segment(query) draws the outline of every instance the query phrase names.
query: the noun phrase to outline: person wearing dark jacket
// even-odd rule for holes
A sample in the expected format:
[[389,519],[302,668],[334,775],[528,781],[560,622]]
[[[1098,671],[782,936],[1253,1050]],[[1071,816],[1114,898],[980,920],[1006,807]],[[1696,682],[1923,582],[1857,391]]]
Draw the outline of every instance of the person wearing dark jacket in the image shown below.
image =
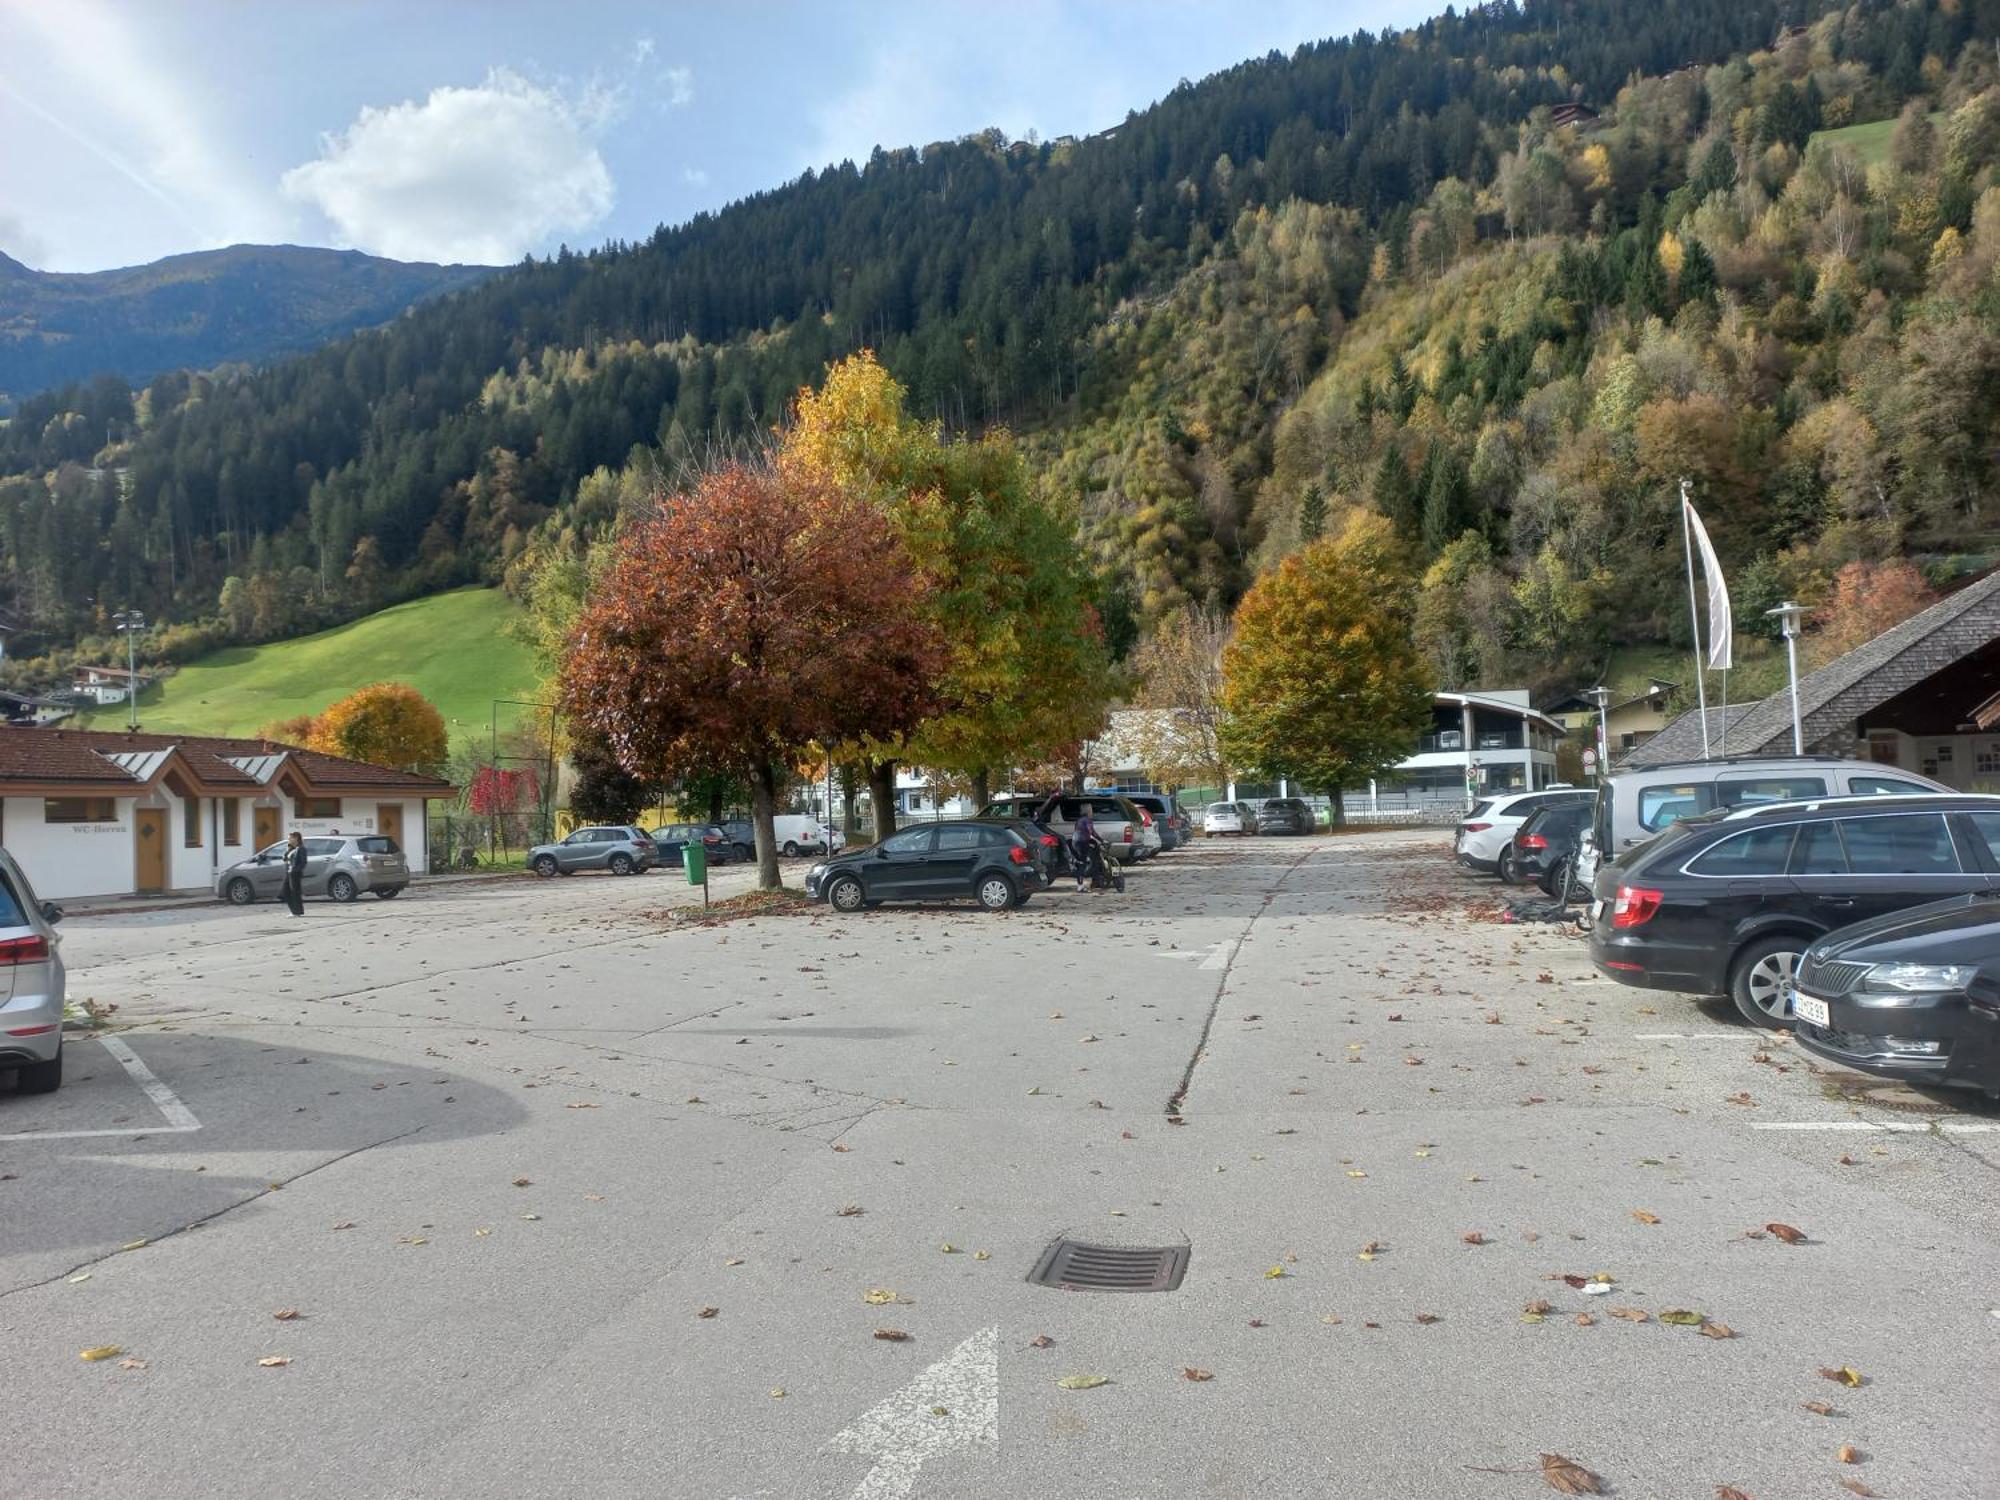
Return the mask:
[[283,886],[283,899],[294,916],[304,915],[303,896],[303,881],[308,857],[300,833],[294,829],[288,836],[287,847],[284,855],[285,875]]

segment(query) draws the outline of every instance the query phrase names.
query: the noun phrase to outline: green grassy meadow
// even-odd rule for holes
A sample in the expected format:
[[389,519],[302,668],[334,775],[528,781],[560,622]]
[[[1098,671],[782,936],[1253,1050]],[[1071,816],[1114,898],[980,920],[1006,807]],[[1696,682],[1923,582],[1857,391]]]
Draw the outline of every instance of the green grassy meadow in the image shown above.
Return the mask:
[[[1845,146],[1854,151],[1865,166],[1873,166],[1886,160],[1895,120],[1892,118],[1817,132],[1811,137],[1812,141],[1825,143],[1831,146]],[[1930,117],[1933,125],[1941,128],[1945,117],[1942,112],[1934,112]]]
[[[318,711],[356,689],[378,681],[408,682],[440,709],[454,745],[469,737],[483,742],[490,729],[495,698],[534,698],[537,679],[528,649],[508,631],[519,609],[497,589],[457,590],[402,604],[318,634],[251,647],[228,648],[186,665],[139,699],[140,727],[153,732],[246,735],[275,720]],[[95,709],[76,720],[81,727],[115,729],[126,724],[126,708],[120,705]],[[508,728],[522,711],[502,706],[500,727]]]

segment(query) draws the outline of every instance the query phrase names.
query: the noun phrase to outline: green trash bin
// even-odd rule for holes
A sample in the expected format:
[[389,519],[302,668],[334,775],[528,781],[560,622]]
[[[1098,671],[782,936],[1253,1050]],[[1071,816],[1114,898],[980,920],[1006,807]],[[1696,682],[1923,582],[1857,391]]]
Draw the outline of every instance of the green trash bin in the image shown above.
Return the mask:
[[682,857],[688,883],[692,885],[703,886],[707,885],[706,856],[705,848],[699,842],[689,842],[683,846]]

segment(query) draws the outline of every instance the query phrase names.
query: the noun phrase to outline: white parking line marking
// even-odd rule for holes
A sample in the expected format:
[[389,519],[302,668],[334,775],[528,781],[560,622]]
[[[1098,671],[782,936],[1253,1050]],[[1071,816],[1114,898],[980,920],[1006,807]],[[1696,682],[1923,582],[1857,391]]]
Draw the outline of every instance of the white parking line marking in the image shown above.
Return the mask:
[[1224,940],[1216,943],[1208,957],[1203,960],[1199,966],[1202,970],[1221,970],[1227,968],[1238,946],[1237,940]]
[[190,1109],[159,1079],[123,1040],[108,1036],[96,1039],[119,1063],[166,1119],[165,1126],[130,1126],[118,1128],[0,1134],[0,1141],[25,1141],[133,1136],[193,1132],[203,1128]]
[[852,1492],[851,1500],[902,1500],[913,1491],[923,1461],[951,1449],[998,1441],[999,1415],[997,1325],[980,1330],[896,1392],[869,1409],[831,1440],[833,1450],[875,1456],[875,1464]]
[[1753,1130],[1794,1131],[1844,1131],[1851,1130],[1930,1134],[1934,1131],[1957,1134],[2000,1132],[2000,1121],[1931,1119],[1919,1121],[1872,1121],[1862,1120],[1840,1121],[1768,1122],[1751,1124]]

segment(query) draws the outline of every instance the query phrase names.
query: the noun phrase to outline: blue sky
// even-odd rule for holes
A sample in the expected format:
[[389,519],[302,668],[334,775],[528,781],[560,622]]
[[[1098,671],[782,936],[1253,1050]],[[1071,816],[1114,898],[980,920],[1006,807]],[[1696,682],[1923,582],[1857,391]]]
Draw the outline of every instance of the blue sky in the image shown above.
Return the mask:
[[462,0],[274,0],[0,0],[0,251],[47,270],[92,270],[237,242],[286,242],[358,248],[399,258],[493,262],[648,232],[878,145],[924,144],[996,125],[1013,135],[1083,133],[1107,127],[1188,78],[1312,38],[1415,22],[1440,6],[1433,0],[1098,3],[903,3],[485,3]]

